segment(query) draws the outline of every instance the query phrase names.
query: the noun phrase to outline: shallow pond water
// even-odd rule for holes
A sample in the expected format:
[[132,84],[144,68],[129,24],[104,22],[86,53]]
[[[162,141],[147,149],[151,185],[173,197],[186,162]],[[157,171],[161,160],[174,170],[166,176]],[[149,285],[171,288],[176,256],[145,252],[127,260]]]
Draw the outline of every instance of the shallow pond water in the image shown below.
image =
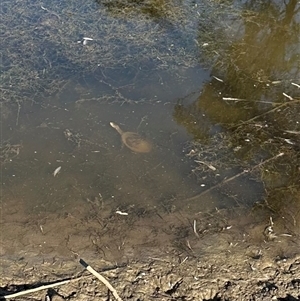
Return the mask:
[[[49,252],[68,253],[71,239],[72,250],[91,247],[94,253],[98,251],[99,237],[103,238],[102,244],[110,250],[109,259],[126,257],[144,247],[160,247],[167,241],[175,248],[192,250],[185,241],[191,235],[197,235],[227,229],[229,221],[237,208],[245,210],[245,224],[240,219],[236,220],[236,227],[253,222],[262,222],[265,227],[270,223],[270,215],[277,217],[280,230],[299,234],[299,129],[299,103],[298,36],[292,34],[299,23],[298,5],[296,1],[270,7],[247,7],[245,3],[222,4],[209,1],[177,3],[168,2],[141,4],[129,2],[119,6],[109,2],[83,2],[77,6],[54,1],[46,7],[35,1],[28,1],[23,9],[17,5],[15,17],[7,14],[3,22],[8,32],[18,25],[23,31],[23,36],[15,31],[10,36],[4,33],[5,47],[2,54],[3,80],[1,111],[2,130],[2,224],[11,229],[4,240],[14,237],[14,242],[1,248],[1,254],[6,255],[14,249],[23,250],[39,245],[42,254]],[[136,132],[152,142],[153,150],[147,154],[135,153],[122,144],[120,135],[109,125],[113,121],[125,131]],[[5,1],[1,8],[3,13],[13,4]],[[120,255],[125,239],[130,248]],[[17,239],[24,236],[33,238],[29,242]],[[106,232],[110,220],[117,224]],[[56,241],[53,236],[61,230],[61,237]],[[279,18],[272,9],[286,16]],[[224,218],[223,210],[228,210],[229,215]],[[114,235],[120,239],[117,243],[112,239]],[[82,248],[77,243],[82,239]],[[281,201],[284,197],[288,204]]]

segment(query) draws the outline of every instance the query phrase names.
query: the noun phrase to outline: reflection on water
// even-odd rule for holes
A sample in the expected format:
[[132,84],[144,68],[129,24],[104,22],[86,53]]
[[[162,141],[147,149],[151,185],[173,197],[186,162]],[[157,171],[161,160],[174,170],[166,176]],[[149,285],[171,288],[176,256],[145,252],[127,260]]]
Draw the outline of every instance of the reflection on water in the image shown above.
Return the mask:
[[[125,3],[120,7],[97,2],[86,8],[91,14],[90,25],[74,8],[60,14],[50,6],[28,18],[36,37],[49,36],[47,42],[33,46],[26,43],[23,49],[28,55],[23,73],[31,76],[17,83],[15,74],[19,74],[10,61],[8,48],[5,53],[4,92],[7,99],[1,106],[2,136],[1,156],[2,162],[2,193],[8,212],[7,217],[14,214],[13,205],[34,223],[38,220],[51,227],[47,214],[58,214],[65,231],[69,224],[100,223],[103,230],[112,219],[119,226],[120,219],[111,213],[116,210],[133,214],[127,225],[129,229],[134,223],[145,226],[145,232],[150,238],[154,231],[151,224],[161,223],[162,232],[184,239],[193,232],[199,237],[195,221],[203,235],[213,219],[202,220],[204,211],[223,210],[235,207],[261,209],[261,221],[269,220],[269,214],[294,222],[278,223],[281,232],[293,232],[299,221],[299,96],[298,35],[294,34],[299,21],[297,1],[289,1],[283,6],[270,5],[260,7],[246,2],[239,8],[203,2],[199,5],[193,2],[167,10],[169,2],[161,7]],[[125,131],[136,132],[152,141],[153,149],[148,153],[134,153],[123,145],[120,136],[110,126],[110,121],[119,124]],[[95,38],[83,46],[81,35],[90,34]],[[223,217],[218,216],[214,231],[227,229],[225,223],[220,227],[218,223]],[[36,65],[27,65],[35,54],[42,61]],[[93,235],[97,237],[104,234],[93,224]],[[209,67],[213,76],[199,66],[199,60]],[[122,228],[111,228],[109,234],[119,233],[122,238]],[[14,100],[15,107],[10,107],[9,100]],[[128,4],[128,14],[122,10]],[[38,49],[38,53],[32,54],[31,49]],[[199,10],[203,4],[208,10]],[[58,167],[61,172],[53,176]],[[92,243],[98,247],[97,238]],[[179,212],[179,216],[167,216]],[[23,66],[21,62],[13,65]]]

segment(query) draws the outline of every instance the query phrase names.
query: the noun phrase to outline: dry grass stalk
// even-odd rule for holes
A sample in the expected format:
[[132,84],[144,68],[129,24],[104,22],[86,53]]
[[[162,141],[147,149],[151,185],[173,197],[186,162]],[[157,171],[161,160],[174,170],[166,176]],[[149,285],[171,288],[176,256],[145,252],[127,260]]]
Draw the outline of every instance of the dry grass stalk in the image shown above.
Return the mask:
[[15,293],[3,296],[0,296],[0,300],[6,300],[10,299],[15,298],[29,294],[34,293],[39,291],[44,290],[51,288],[69,283],[72,280],[64,280],[64,281],[53,283],[54,284],[43,285],[39,287],[31,289],[25,290],[27,291],[22,291]]
[[97,272],[83,260],[81,259],[79,260],[80,264],[82,265],[92,274],[98,279],[110,290],[117,301],[123,301],[119,296],[117,292],[111,284],[101,275]]

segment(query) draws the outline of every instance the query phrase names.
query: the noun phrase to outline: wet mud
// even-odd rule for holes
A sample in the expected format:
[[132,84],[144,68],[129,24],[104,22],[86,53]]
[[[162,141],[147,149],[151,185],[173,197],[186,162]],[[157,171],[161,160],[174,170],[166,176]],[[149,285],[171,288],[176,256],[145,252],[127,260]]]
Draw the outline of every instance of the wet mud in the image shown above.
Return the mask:
[[23,215],[24,208],[17,202],[8,208],[3,202],[1,226],[2,231],[0,296],[4,296],[44,285],[49,285],[69,279],[68,283],[9,300],[114,300],[113,296],[105,286],[79,264],[79,258],[83,259],[110,282],[123,300],[248,300],[300,300],[300,269],[299,238],[296,227],[295,232],[285,233],[276,219],[255,218],[249,210],[237,208],[233,210],[217,210],[210,212],[190,212],[178,210],[169,211],[159,208],[131,207],[125,208],[121,211],[113,205],[95,199],[86,204],[63,209],[58,213],[43,213]]

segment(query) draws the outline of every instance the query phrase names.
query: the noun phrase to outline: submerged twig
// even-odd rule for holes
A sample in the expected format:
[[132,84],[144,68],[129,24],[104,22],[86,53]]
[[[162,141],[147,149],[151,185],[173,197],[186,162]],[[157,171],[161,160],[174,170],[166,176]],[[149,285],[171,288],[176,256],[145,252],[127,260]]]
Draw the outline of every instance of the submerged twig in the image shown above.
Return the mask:
[[300,133],[300,131],[299,131],[285,130],[284,132],[288,133],[293,134],[299,135]]
[[193,201],[213,190],[223,185],[224,184],[229,182],[245,174],[250,172],[258,167],[259,167],[279,157],[284,155],[284,153],[280,153],[256,165],[249,170],[245,170],[229,178],[225,179],[219,183],[204,191],[192,197],[185,199],[184,202],[191,201]]
[[212,165],[203,161],[197,160],[195,160],[196,163],[203,164],[207,166],[209,168],[214,171],[216,171],[216,168]]
[[300,85],[292,82],[291,84],[299,88],[300,88]]
[[61,170],[61,166],[58,167],[54,170],[53,175],[54,177],[59,174],[60,170]]
[[294,100],[292,97],[285,93],[282,93],[283,95],[291,101]]
[[193,223],[193,230],[196,236],[199,238],[199,233],[198,235],[196,224],[196,220],[194,220]]
[[[291,101],[287,102],[285,102],[279,105],[272,109],[261,114],[255,116],[249,119],[238,124],[233,126],[232,128],[237,128],[242,125],[246,124],[255,120],[263,116],[273,112],[281,108],[282,107],[293,104],[298,103],[300,102],[300,99],[292,99]],[[286,97],[286,94],[285,95]]]

